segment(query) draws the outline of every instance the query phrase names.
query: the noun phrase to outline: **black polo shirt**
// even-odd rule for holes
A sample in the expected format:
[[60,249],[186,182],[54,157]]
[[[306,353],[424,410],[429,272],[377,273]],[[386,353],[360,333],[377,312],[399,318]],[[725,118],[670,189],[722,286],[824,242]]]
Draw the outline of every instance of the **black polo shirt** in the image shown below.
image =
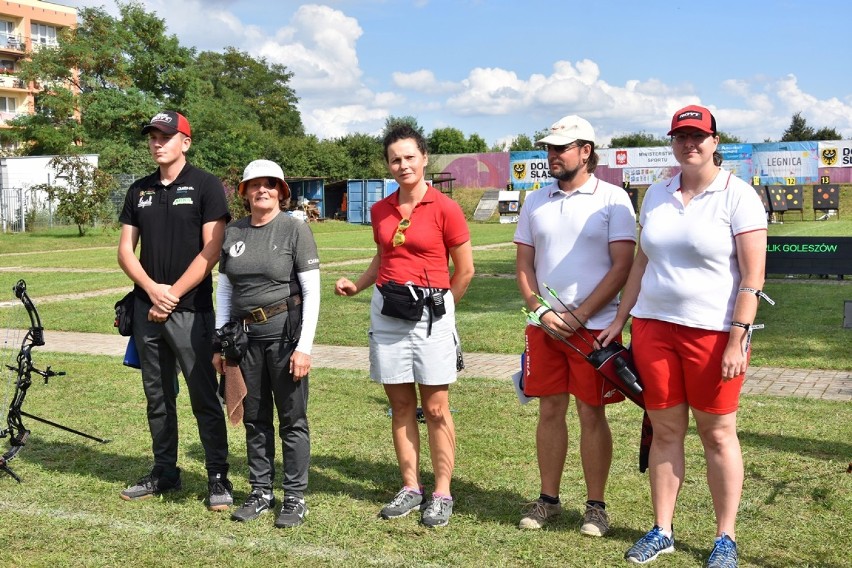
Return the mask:
[[[230,219],[223,185],[217,177],[187,163],[174,181],[165,187],[161,182],[159,170],[133,183],[128,190],[119,222],[138,228],[140,237],[140,263],[150,278],[159,283],[174,284],[184,273],[203,248],[202,235],[202,226],[206,223],[224,218],[227,223]],[[209,310],[213,308],[212,291],[212,276],[208,274],[201,283],[182,297],[176,309],[193,311]],[[138,297],[149,303],[148,295],[137,285],[135,290]]]

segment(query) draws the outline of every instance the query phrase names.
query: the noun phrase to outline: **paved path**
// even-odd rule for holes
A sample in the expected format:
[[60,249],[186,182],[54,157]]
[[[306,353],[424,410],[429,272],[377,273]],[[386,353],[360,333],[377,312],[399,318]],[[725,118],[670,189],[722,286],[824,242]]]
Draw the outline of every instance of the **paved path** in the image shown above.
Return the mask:
[[[750,367],[742,393],[784,396],[795,396],[840,401],[852,401],[852,372],[844,371],[793,369],[769,367]],[[48,351],[109,355],[120,357],[124,354],[128,339],[115,334],[100,334],[65,332],[46,330],[45,335],[46,345],[40,349]],[[468,353],[464,355],[466,367],[460,376],[508,379],[520,368],[519,356],[498,354]],[[367,348],[314,345],[314,367],[348,369],[367,371],[369,366]]]

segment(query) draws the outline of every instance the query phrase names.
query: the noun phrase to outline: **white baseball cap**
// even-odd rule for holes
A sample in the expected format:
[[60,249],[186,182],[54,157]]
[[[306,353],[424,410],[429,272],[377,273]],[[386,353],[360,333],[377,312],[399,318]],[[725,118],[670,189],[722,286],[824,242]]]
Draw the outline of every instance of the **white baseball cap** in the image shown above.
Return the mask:
[[268,177],[274,178],[280,180],[286,193],[283,199],[289,199],[291,194],[290,187],[284,179],[284,174],[282,168],[275,162],[268,160],[261,159],[250,162],[246,167],[244,171],[243,178],[238,187],[238,191],[242,196],[245,191],[245,183],[253,179]]
[[582,140],[595,143],[595,135],[594,130],[589,122],[579,116],[573,115],[569,115],[564,117],[555,123],[550,128],[550,134],[535,142],[536,145],[566,145],[578,140]]

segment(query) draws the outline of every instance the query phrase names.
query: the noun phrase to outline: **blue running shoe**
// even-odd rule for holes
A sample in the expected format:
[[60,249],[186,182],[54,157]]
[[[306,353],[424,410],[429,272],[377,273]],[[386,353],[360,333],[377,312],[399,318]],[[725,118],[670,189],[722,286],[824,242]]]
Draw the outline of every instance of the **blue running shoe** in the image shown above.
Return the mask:
[[737,545],[725,532],[721,536],[716,538],[714,547],[709,557],[707,564],[707,568],[736,568],[738,565],[738,558]]
[[630,562],[638,564],[644,564],[653,560],[661,553],[670,553],[674,552],[674,536],[667,537],[659,526],[654,525],[653,529],[636,542],[625,554],[625,559]]

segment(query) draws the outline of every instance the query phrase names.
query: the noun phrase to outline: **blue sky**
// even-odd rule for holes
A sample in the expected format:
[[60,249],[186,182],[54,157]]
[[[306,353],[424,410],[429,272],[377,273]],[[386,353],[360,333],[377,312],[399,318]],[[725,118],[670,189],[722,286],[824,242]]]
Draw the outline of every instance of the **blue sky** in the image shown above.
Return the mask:
[[[574,2],[492,0],[343,0],[312,3],[277,0],[141,0],[147,10],[156,12],[183,44],[203,50],[220,50],[229,45],[289,68],[307,132],[331,139],[352,132],[379,133],[387,116],[415,116],[427,132],[447,125],[482,136],[490,146],[544,129],[564,115],[579,114],[594,124],[600,146],[614,136],[639,131],[663,137],[673,112],[688,104],[702,104],[714,111],[720,129],[750,143],[778,139],[798,111],[812,127],[834,127],[846,138],[852,137],[852,62],[848,40],[852,16],[852,2],[818,2],[787,0],[690,2],[653,0],[621,0]],[[69,6],[103,6],[114,15],[118,12],[111,0],[55,0]]]

